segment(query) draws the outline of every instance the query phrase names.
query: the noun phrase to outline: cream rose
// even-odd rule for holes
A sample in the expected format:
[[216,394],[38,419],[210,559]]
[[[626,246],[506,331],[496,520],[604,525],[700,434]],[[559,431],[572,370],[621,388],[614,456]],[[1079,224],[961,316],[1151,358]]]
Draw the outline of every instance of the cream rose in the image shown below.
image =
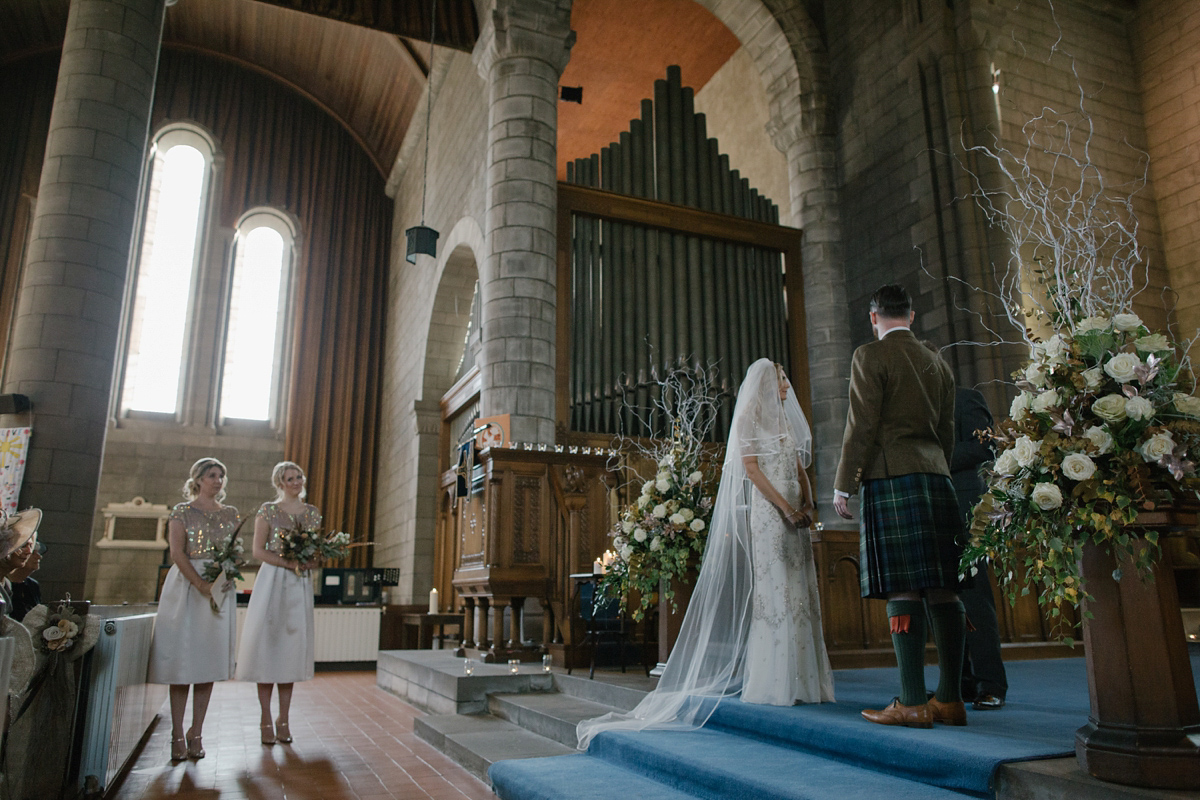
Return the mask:
[[655,488],[660,492],[664,492],[668,491],[671,487],[671,483],[669,479],[658,479],[655,484]]
[[662,541],[659,536],[655,536],[651,541],[649,547],[650,551],[659,551],[662,547]]
[[1060,334],[1053,334],[1044,344],[1043,349],[1046,359],[1052,363],[1064,363],[1069,352],[1069,345],[1066,339]]
[[63,638],[66,637],[66,633],[60,628],[56,626],[49,626],[43,630],[42,635],[44,640],[48,642],[54,642]]
[[702,531],[706,527],[705,522],[701,519],[696,518],[692,520],[689,527],[694,531],[698,532]]
[[1126,419],[1126,399],[1123,395],[1113,394],[1108,394],[1094,401],[1091,408],[1096,415],[1108,423],[1116,423]]
[[1136,339],[1134,343],[1137,349],[1146,352],[1159,352],[1169,350],[1172,348],[1170,341],[1163,334],[1151,334]]
[[1014,455],[1018,463],[1022,467],[1028,467],[1035,463],[1038,457],[1039,447],[1029,436],[1023,435],[1017,439],[1011,451]]
[[1113,317],[1113,324],[1116,331],[1127,332],[1135,330],[1143,324],[1142,320],[1135,314],[1129,313],[1118,314]]
[[701,471],[695,471],[688,476],[688,483],[693,485],[698,483],[702,480],[703,476]]
[[631,520],[624,520],[621,524],[622,531],[627,534],[633,530],[635,526],[634,522]]
[[1128,418],[1136,420],[1147,420],[1153,417],[1155,410],[1153,404],[1149,399],[1140,396],[1136,396],[1127,399],[1125,405],[1126,414]]
[[622,560],[627,561],[629,560],[633,553],[633,549],[631,545],[626,545],[619,550]]
[[1012,449],[1004,451],[995,461],[994,468],[997,473],[1004,476],[1010,476],[1015,475],[1020,466],[1016,456]]
[[1031,495],[1031,499],[1037,506],[1043,510],[1050,510],[1060,507],[1062,503],[1062,493],[1058,486],[1052,483],[1046,482],[1042,482],[1034,485]]
[[1050,409],[1057,407],[1062,403],[1059,393],[1056,389],[1051,389],[1042,393],[1035,397],[1031,404],[1032,410],[1039,413],[1048,413]]
[[635,541],[639,543],[645,542],[647,536],[647,532],[642,528],[639,527],[634,529],[632,536]]
[[1132,353],[1118,353],[1104,365],[1104,372],[1120,383],[1128,383],[1136,378],[1136,368],[1142,365],[1142,360]]
[[1038,363],[1030,363],[1027,367],[1024,374],[1026,381],[1038,388],[1044,387],[1046,382],[1046,377],[1041,367]]
[[1106,454],[1110,452],[1113,444],[1113,439],[1106,429],[1099,426],[1091,426],[1084,432],[1084,436],[1097,447],[1101,455]]
[[1075,329],[1076,333],[1084,333],[1090,331],[1107,329],[1110,324],[1109,320],[1102,316],[1093,316],[1082,319],[1076,324]]
[[1031,395],[1027,392],[1022,391],[1015,397],[1010,406],[1010,417],[1015,421],[1022,421],[1027,415],[1030,407]]
[[690,522],[694,518],[695,514],[691,509],[687,508],[682,508],[679,513],[683,518],[685,522]]
[[1102,383],[1103,379],[1103,371],[1098,367],[1092,367],[1082,372],[1081,374],[1085,381],[1086,388],[1090,390],[1098,389]]
[[1146,462],[1153,463],[1160,461],[1163,457],[1171,454],[1176,446],[1170,432],[1161,432],[1149,438],[1136,449]]
[[1196,417],[1200,417],[1200,399],[1193,396],[1181,393],[1175,393],[1173,402],[1176,408],[1179,412],[1188,416]]
[[1076,481],[1088,480],[1096,471],[1095,462],[1085,454],[1077,453],[1068,454],[1063,460],[1062,465],[1063,473],[1069,478]]
[[644,494],[639,497],[637,503],[638,509],[644,509],[646,505],[648,505],[650,501],[650,496]]
[[652,511],[652,515],[656,518],[661,519],[666,517],[668,512],[665,504],[657,504]]
[[669,522],[675,525],[682,526],[684,525],[686,521],[681,513],[676,513],[671,515],[668,519]]
[[642,495],[650,495],[654,488],[655,480],[647,480],[643,485],[641,492]]

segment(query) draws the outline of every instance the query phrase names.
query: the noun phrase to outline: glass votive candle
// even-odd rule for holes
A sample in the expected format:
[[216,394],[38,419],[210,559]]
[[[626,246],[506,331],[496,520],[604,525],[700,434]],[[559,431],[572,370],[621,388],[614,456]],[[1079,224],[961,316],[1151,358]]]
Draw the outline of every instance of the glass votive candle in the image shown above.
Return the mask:
[[543,671],[547,673],[551,672],[552,664],[552,658],[551,654],[543,654],[542,661],[542,667]]
[[465,658],[463,664],[463,668],[465,676],[471,676],[473,673],[475,668],[475,664],[474,660],[470,658]]
[[514,674],[518,673],[520,663],[518,659],[509,659],[508,663],[510,673]]

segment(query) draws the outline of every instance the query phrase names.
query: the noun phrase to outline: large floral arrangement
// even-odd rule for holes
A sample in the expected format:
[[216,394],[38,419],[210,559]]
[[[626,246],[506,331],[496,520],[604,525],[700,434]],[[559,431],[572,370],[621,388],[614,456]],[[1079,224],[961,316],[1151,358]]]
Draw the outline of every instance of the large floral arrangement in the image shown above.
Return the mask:
[[1118,559],[1132,557],[1143,576],[1161,553],[1156,532],[1147,530],[1140,537],[1129,528],[1142,510],[1150,511],[1182,497],[1196,497],[1200,484],[1194,459],[1200,445],[1200,400],[1188,393],[1194,388],[1189,372],[1182,368],[1177,345],[1161,333],[1152,333],[1134,313],[1118,313],[1111,318],[1092,316],[1074,320],[1044,339],[1034,339],[1027,367],[1015,375],[1020,392],[1011,404],[1010,416],[989,433],[999,454],[987,477],[990,487],[975,510],[971,540],[963,555],[963,568],[974,573],[979,558],[991,558],[1013,597],[1021,571],[1057,617],[1063,604],[1077,605],[1087,594],[1079,570],[1080,547],[1088,541],[1109,548]]
[[634,619],[641,619],[660,588],[674,607],[672,582],[684,577],[691,565],[703,554],[714,503],[714,470],[706,470],[703,461],[704,450],[677,426],[672,439],[660,446],[655,463],[658,471],[642,483],[640,495],[622,511],[611,535],[616,556],[599,583],[603,596],[618,597],[627,602],[634,591],[640,596],[640,604],[630,611]]

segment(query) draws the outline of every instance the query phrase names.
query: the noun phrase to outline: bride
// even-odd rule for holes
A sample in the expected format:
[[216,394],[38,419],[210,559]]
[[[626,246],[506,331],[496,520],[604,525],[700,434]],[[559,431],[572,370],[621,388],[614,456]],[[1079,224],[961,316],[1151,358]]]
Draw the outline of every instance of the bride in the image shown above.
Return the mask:
[[721,698],[740,694],[742,701],[776,705],[833,701],[832,675],[823,639],[817,582],[808,530],[813,509],[811,488],[804,469],[811,460],[811,432],[782,368],[765,358],[752,363],[738,393],[704,559],[677,641],[657,687],[635,709],[580,722],[577,728],[579,749],[586,749],[592,737],[603,730],[694,729],[703,726]]

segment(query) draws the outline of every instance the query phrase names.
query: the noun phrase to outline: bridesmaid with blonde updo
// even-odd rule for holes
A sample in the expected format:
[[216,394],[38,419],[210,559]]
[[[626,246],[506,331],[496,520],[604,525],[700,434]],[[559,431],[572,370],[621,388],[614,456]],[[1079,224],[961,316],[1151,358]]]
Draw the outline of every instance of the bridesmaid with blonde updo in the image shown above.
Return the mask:
[[[172,565],[164,581],[155,622],[148,679],[152,683],[168,684],[172,722],[171,761],[204,758],[201,735],[214,681],[228,680],[233,675],[236,640],[236,603],[233,591],[227,592],[217,612],[212,609],[212,584],[204,580],[201,574],[215,547],[239,527],[238,509],[223,504],[226,481],[226,467],[216,458],[203,458],[195,462],[183,490],[187,502],[176,505],[169,514],[168,536]],[[190,685],[192,689],[192,727],[184,734],[183,721]]]
[[[263,745],[292,742],[289,715],[294,682],[312,680],[314,673],[314,595],[309,571],[316,562],[302,563],[280,556],[280,532],[293,529],[318,530],[323,519],[317,507],[304,502],[306,478],[302,469],[294,462],[284,461],[274,467],[271,480],[277,491],[276,499],[262,505],[256,515],[253,549],[253,556],[262,563],[252,590],[239,648],[237,680],[257,682],[261,714],[261,741]],[[273,724],[271,713],[271,697],[274,685],[278,685],[279,713]]]

